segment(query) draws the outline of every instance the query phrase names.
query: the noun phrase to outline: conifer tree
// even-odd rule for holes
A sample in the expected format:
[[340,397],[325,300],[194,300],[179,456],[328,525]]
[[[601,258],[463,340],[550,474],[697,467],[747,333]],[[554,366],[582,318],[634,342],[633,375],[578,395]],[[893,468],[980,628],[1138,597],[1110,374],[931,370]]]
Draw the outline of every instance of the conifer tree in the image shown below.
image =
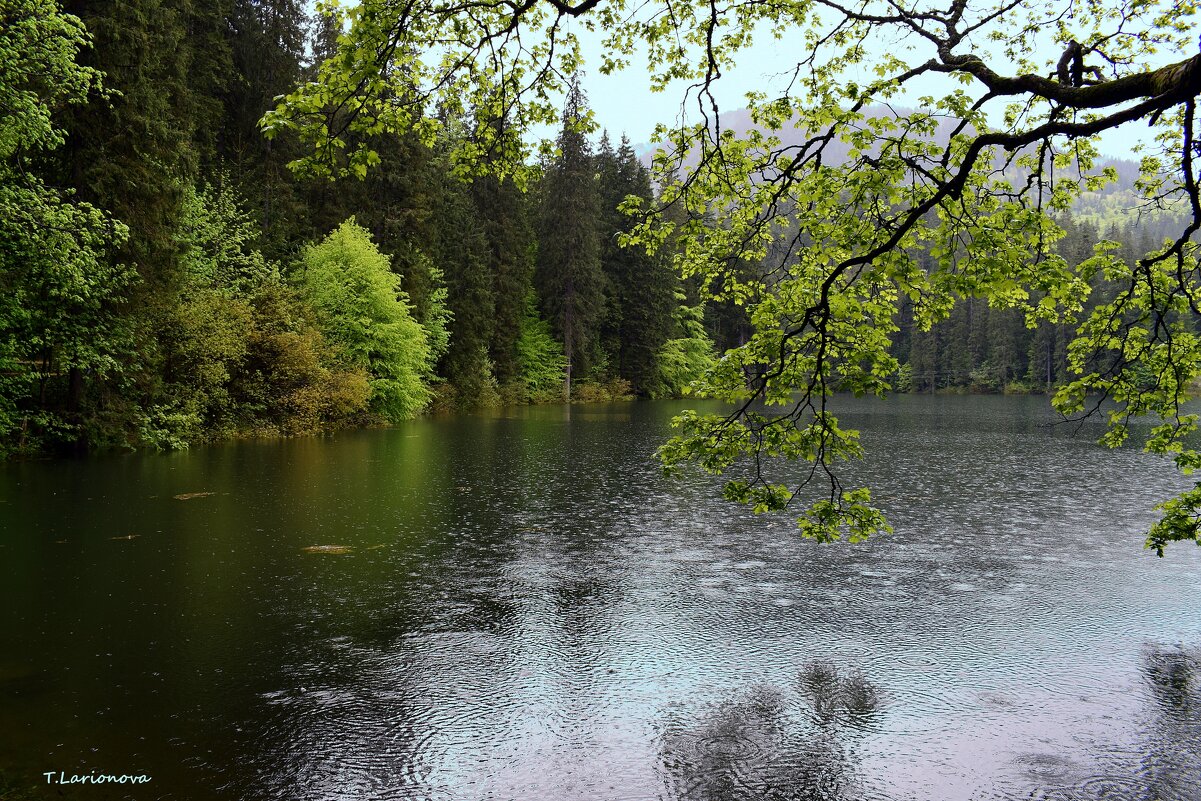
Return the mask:
[[497,382],[503,386],[518,378],[517,346],[532,278],[532,233],[529,226],[527,202],[511,180],[503,181],[490,175],[474,179],[471,185],[471,194],[485,240],[485,258],[491,278],[492,321],[488,350]]
[[601,350],[609,363],[618,364],[620,360],[621,345],[620,332],[623,311],[617,283],[613,280],[612,269],[615,262],[615,256],[620,249],[616,238],[621,225],[620,214],[617,207],[620,202],[617,158],[607,129],[602,132],[594,158],[598,185],[599,214],[597,219],[601,266],[604,277],[602,284],[603,308],[598,329]]
[[674,329],[675,287],[677,281],[669,265],[667,254],[650,255],[640,247],[622,247],[621,239],[632,232],[635,221],[618,208],[632,195],[648,203],[653,199],[649,171],[639,163],[627,137],[623,136],[618,150],[613,152],[604,139],[598,159],[602,213],[601,261],[606,279],[607,304],[603,332],[619,375],[628,380],[639,395],[661,394],[658,354]]
[[603,278],[597,229],[599,202],[591,150],[584,131],[588,115],[582,90],[575,81],[569,89],[555,158],[546,165],[540,193],[539,245],[535,278],[543,309],[563,343],[567,366],[564,382],[564,396],[570,399],[572,380],[588,375],[593,353],[598,341],[598,328],[603,308]]
[[191,144],[196,122],[188,78],[193,54],[187,27],[190,4],[185,0],[67,0],[64,10],[79,17],[93,37],[93,47],[80,53],[79,62],[103,73],[108,94],[94,93],[86,105],[72,106],[64,116],[66,144],[56,155],[61,182],[75,188],[80,198],[106,209],[129,226],[130,235],[124,256],[135,264],[142,276],[153,284],[172,280],[175,256],[173,234],[181,199],[181,181],[195,174],[195,151]]
[[66,406],[82,425],[80,445],[127,440],[129,428],[162,390],[164,369],[161,335],[173,312],[175,290],[180,280],[176,231],[184,189],[197,174],[198,154],[194,138],[214,108],[198,98],[210,68],[191,73],[201,41],[194,37],[191,25],[199,25],[192,0],[67,0],[63,7],[80,18],[92,36],[94,46],[80,53],[78,62],[102,72],[107,92],[93,91],[87,103],[69,107],[62,116],[67,141],[42,168],[53,183],[73,188],[79,199],[103,208],[128,227],[129,235],[121,248],[109,250],[107,270],[122,264],[134,267],[141,279],[128,296],[129,303],[110,307],[135,341],[132,355],[125,365],[121,386],[81,368],[69,369]]
[[656,389],[658,396],[679,397],[689,392],[692,384],[715,363],[714,345],[703,327],[703,309],[699,306],[691,307],[686,304],[686,297],[683,292],[677,292],[673,336],[665,342],[657,355],[656,366],[659,374]]
[[218,143],[224,131],[225,100],[235,76],[232,50],[228,34],[228,24],[234,0],[193,0],[183,6],[182,11],[187,37],[189,60],[185,79],[188,87],[184,112],[191,121],[193,150],[201,175],[217,175],[222,169]]
[[447,290],[447,306],[453,316],[449,348],[442,361],[441,373],[455,388],[459,405],[469,407],[491,402],[491,394],[495,383],[488,351],[493,329],[492,277],[488,268],[487,244],[481,223],[476,214],[468,185],[452,180],[444,185],[434,213],[435,239],[433,261],[444,274]]
[[299,155],[295,137],[286,135],[265,139],[258,124],[263,115],[277,105],[277,98],[293,90],[301,81],[308,33],[308,19],[303,0],[233,0],[227,23],[235,74],[225,98],[226,117],[218,145],[220,153],[239,177],[244,194],[251,200],[264,232],[264,248],[269,258],[285,257],[301,234],[309,230],[305,222],[307,209],[296,180],[286,165]]

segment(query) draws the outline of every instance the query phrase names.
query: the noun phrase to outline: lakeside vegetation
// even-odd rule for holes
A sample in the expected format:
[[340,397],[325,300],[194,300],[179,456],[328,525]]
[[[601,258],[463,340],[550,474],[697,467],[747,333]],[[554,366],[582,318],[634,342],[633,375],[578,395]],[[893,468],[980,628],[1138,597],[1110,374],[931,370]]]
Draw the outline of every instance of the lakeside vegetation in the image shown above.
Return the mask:
[[651,198],[649,174],[626,141],[592,143],[578,128],[588,113],[582,93],[573,93],[555,154],[543,158],[532,186],[470,173],[449,155],[471,137],[470,112],[431,107],[444,132],[432,145],[415,135],[376,135],[380,156],[372,172],[333,183],[287,168],[301,153],[295,137],[263,138],[258,122],[278,97],[313,77],[314,65],[335,52],[338,17],[309,15],[300,0],[232,0],[200,6],[172,0],[100,4],[46,0],[3,0],[0,91],[15,113],[0,127],[0,227],[0,453],[10,456],[114,446],[173,448],[229,436],[314,433],[342,427],[394,423],[433,408],[677,395],[715,359],[697,296],[672,273],[670,252],[653,257],[617,244],[633,223],[616,209],[629,194]]
[[[171,0],[105,4],[4,0],[4,93],[19,112],[5,118],[2,169],[4,300],[0,320],[0,451],[9,456],[113,446],[171,448],[232,436],[301,434],[400,421],[429,409],[517,403],[679,396],[726,349],[744,344],[754,333],[748,309],[700,279],[680,280],[669,247],[654,255],[620,244],[637,222],[618,209],[627,197],[654,199],[650,175],[628,142],[586,136],[587,100],[573,84],[554,153],[542,159],[526,187],[454,160],[480,127],[470,112],[431,107],[442,132],[431,147],[415,134],[375,134],[372,170],[334,182],[287,168],[304,154],[295,136],[262,137],[259,120],[279,96],[314,76],[315,65],[336,54],[339,16],[308,16],[299,0],[230,0],[201,8]],[[1020,311],[970,299],[925,331],[902,300],[891,350],[900,367],[890,380],[898,391],[1046,391],[1066,380],[1069,326],[1049,323],[1030,328]],[[1068,219],[1059,251],[1072,265],[1087,260],[1102,238],[1117,243],[1129,263],[1150,247],[1151,228]],[[767,260],[738,268],[762,279]],[[1093,196],[1088,211],[1105,207]]]
[[[1188,26],[1153,4],[1065,25],[1052,7],[954,5],[926,14],[890,6],[864,16],[831,4],[828,20],[807,0],[721,12],[709,2],[622,14],[584,3],[486,4],[477,13],[438,1],[319,3],[313,17],[301,0],[126,0],[116,3],[3,0],[0,87],[6,113],[0,131],[0,448],[6,456],[108,447],[169,447],[242,434],[291,434],[393,422],[429,408],[679,394],[685,388],[735,404],[730,415],[684,415],[660,455],[668,469],[692,463],[717,474],[744,462],[755,468],[726,484],[725,495],[764,511],[784,509],[817,478],[828,486],[797,520],[806,537],[859,539],[887,527],[867,488],[844,488],[832,465],[861,454],[857,431],[842,429],[824,401],[833,392],[1043,391],[1065,416],[1088,416],[1113,400],[1104,445],[1126,443],[1132,419],[1154,420],[1144,446],[1192,472],[1201,458],[1188,444],[1198,420],[1180,409],[1201,369],[1197,246],[1201,193],[1194,163],[1201,64]],[[578,17],[605,42],[604,73],[644,60],[652,90],[683,79],[703,121],[656,127],[650,170],[592,120],[580,83],[582,52],[567,20]],[[746,129],[723,128],[712,86],[757,36],[757,19],[798,43],[797,79],[772,91],[746,93]],[[1165,504],[1150,545],[1201,535],[1201,484]],[[1097,136],[1139,121],[1155,132],[1133,174],[1103,160]],[[926,74],[956,76],[967,89],[897,104]],[[811,464],[791,484],[767,482],[759,462],[774,457]],[[528,133],[533,125],[559,124],[557,141],[534,152]],[[919,38],[890,56],[894,32]],[[1060,53],[1037,64],[1022,54]]]

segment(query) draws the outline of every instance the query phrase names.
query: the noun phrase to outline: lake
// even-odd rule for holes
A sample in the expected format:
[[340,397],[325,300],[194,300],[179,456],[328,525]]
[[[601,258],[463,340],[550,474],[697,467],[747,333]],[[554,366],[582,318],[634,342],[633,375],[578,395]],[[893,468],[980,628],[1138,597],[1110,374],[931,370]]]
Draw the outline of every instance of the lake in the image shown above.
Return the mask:
[[[1141,547],[1156,502],[1188,485],[1165,461],[1128,449],[1112,453],[1094,444],[1099,429],[1056,426],[1043,398],[899,397],[887,401],[836,399],[844,424],[860,428],[871,457],[850,472],[872,486],[897,532],[857,546],[800,541],[789,517],[756,517],[719,499],[710,477],[664,478],[652,456],[682,402],[536,407],[419,420],[393,429],[347,432],[329,438],[242,442],[164,455],[133,454],[0,466],[0,774],[15,797],[176,799],[691,800],[769,799],[867,801],[1195,801],[1201,797],[1201,548],[1176,544],[1161,560]],[[51,776],[145,775],[139,786],[47,784]]]

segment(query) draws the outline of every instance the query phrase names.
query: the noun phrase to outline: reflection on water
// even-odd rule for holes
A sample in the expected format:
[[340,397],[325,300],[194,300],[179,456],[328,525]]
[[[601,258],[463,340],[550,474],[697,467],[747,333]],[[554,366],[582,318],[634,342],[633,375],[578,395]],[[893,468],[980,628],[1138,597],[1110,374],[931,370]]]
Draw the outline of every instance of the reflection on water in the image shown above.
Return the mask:
[[1197,674],[1201,666],[1198,661],[1199,652],[1195,650],[1189,651],[1179,647],[1171,649],[1160,647],[1150,647],[1145,651],[1143,670],[1158,705],[1163,711],[1166,718],[1178,723],[1191,721],[1196,708],[1201,704],[1201,677]]
[[858,730],[870,724],[879,704],[877,689],[857,671],[842,676],[832,662],[814,661],[804,667],[790,689],[761,684],[747,691],[742,698],[724,701],[693,723],[674,717],[668,721],[662,740],[661,758],[667,774],[668,796],[686,801],[846,801],[860,797],[854,775],[857,762],[853,748]]
[[[35,797],[59,798],[58,789],[34,786],[46,770],[144,773],[155,777],[146,798],[318,801],[349,799],[542,801],[720,799],[837,799],[841,801],[1198,801],[1201,743],[1198,653],[1201,643],[1201,549],[1175,549],[1160,561],[1139,548],[1155,502],[1182,485],[1166,464],[1136,452],[1109,452],[1050,428],[1042,399],[899,398],[888,403],[839,400],[848,426],[862,426],[871,458],[852,469],[883,498],[897,534],[867,544],[822,546],[799,541],[789,520],[755,518],[717,500],[709,479],[665,480],[651,458],[675,406],[660,404],[506,410],[494,415],[423,420],[395,429],[287,442],[249,442],[179,454],[13,465],[0,469],[0,784],[25,777]],[[89,787],[87,799],[126,798],[120,791]]]
[[1187,801],[1201,797],[1201,648],[1149,646],[1143,654],[1143,673],[1152,693],[1153,703],[1148,714],[1147,737],[1147,751],[1140,766],[1140,774],[1146,777],[1148,796],[1165,801]]

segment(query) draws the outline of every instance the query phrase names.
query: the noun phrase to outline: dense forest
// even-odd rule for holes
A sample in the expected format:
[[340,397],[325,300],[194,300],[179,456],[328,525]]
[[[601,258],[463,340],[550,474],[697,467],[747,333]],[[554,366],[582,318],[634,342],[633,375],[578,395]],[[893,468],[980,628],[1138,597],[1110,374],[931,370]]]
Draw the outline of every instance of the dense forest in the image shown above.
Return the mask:
[[[587,97],[575,86],[567,98],[554,154],[545,157],[531,187],[484,175],[452,158],[479,122],[442,107],[423,110],[439,123],[437,138],[377,133],[378,162],[355,178],[332,181],[290,169],[302,146],[287,134],[267,139],[259,126],[263,114],[334,52],[341,21],[335,16],[309,16],[303,0],[5,0],[0,6],[0,101],[13,110],[0,125],[0,454],[7,456],[116,446],[174,448],[235,435],[296,434],[399,421],[431,409],[564,400],[585,401],[680,395],[722,350],[744,342],[751,327],[743,308],[675,275],[670,247],[653,256],[621,244],[634,222],[618,209],[626,197],[655,198],[649,172],[627,140],[587,134]],[[903,366],[893,383],[899,391],[1043,391],[1065,377],[1068,325],[1028,328],[1022,312],[968,300],[928,331],[917,330],[903,305],[893,350]],[[1137,225],[1099,203],[1064,221],[1061,254],[1072,264],[1085,260],[1102,239],[1119,243],[1127,260],[1151,249],[1159,232],[1154,218]]]
[[[665,254],[655,258],[617,245],[629,222],[616,208],[627,195],[651,196],[649,174],[625,140],[594,143],[578,129],[587,110],[582,92],[572,93],[555,155],[540,166],[541,179],[523,193],[510,181],[465,177],[449,160],[450,142],[472,128],[443,109],[428,109],[442,124],[437,142],[379,134],[380,163],[366,177],[333,182],[293,173],[297,141],[261,135],[259,118],[333,50],[339,24],[334,17],[309,17],[302,0],[125,0],[121,2],[6,0],[3,5],[4,92],[26,103],[28,118],[9,118],[1,135],[5,213],[0,230],[0,450],[8,454],[109,446],[175,447],[238,434],[311,432],[406,419],[428,408],[678,394],[716,353]],[[41,141],[16,127],[41,125]],[[54,60],[61,80],[44,70]]]
[[[1068,380],[1068,346],[1076,332],[1077,324],[1041,322],[1031,328],[1024,310],[989,304],[986,300],[969,297],[953,308],[947,317],[924,332],[913,324],[912,305],[902,298],[899,330],[894,337],[893,353],[903,365],[893,384],[898,391],[927,392],[947,391],[1028,393],[1049,391]],[[1115,207],[1109,214],[1070,216],[1057,221],[1066,235],[1056,243],[1056,251],[1073,267],[1093,257],[1099,247],[1112,251],[1127,265],[1156,249],[1180,219],[1169,214],[1140,218]],[[1093,275],[1085,311],[1112,300],[1117,288],[1099,272]]]

